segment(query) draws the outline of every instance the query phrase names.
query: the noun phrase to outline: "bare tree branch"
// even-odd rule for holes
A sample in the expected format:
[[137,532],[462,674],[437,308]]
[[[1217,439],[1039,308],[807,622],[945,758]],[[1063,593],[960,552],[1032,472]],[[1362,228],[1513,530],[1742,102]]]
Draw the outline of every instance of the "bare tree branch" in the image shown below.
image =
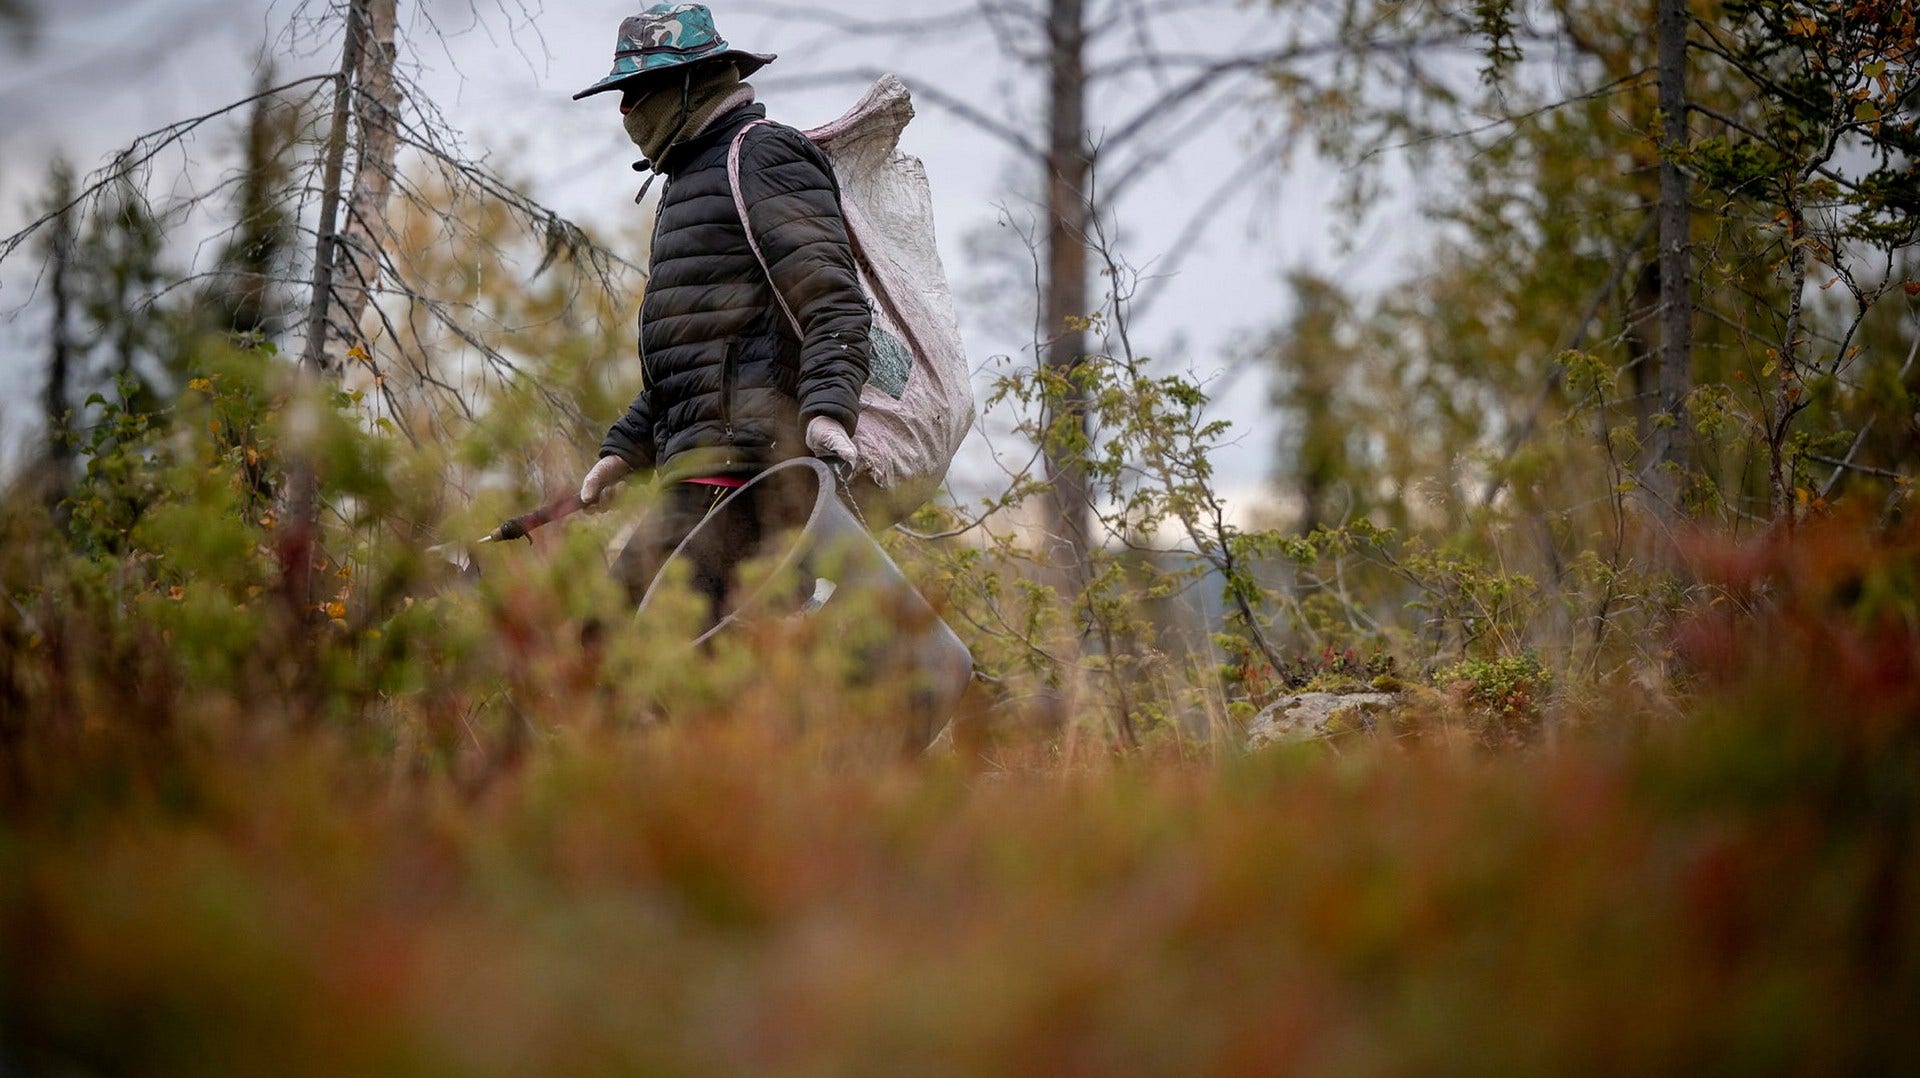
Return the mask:
[[1030,5],[1010,0],[984,0],[948,11],[916,16],[887,18],[869,18],[841,13],[829,7],[767,0],[733,0],[728,7],[729,12],[737,12],[825,27],[839,34],[868,37],[916,37],[962,30],[980,28],[989,15],[1027,19],[1038,25],[1040,13]]
[[1881,478],[1904,481],[1911,478],[1902,473],[1886,469],[1856,463],[1851,460],[1840,459],[1817,453],[1807,453],[1808,459],[1835,467],[1837,472],[1852,471]]
[[40,229],[59,217],[83,205],[108,187],[149,163],[162,152],[205,124],[261,100],[303,85],[336,80],[337,74],[330,73],[301,78],[253,94],[192,118],[175,122],[139,136],[115,156],[111,164],[90,177],[89,183],[65,203],[46,212],[16,232],[0,240],[0,262],[8,257]]
[[1137,138],[1166,110],[1205,92],[1220,80],[1276,67],[1282,64],[1340,53],[1384,53],[1448,47],[1471,47],[1472,40],[1457,34],[1372,42],[1336,40],[1290,45],[1262,52],[1203,60],[1199,71],[1144,106],[1112,129],[1101,141],[1108,150],[1127,144]]
[[1182,264],[1207,230],[1219,218],[1219,206],[1242,188],[1270,170],[1272,155],[1292,136],[1283,134],[1250,151],[1238,167],[1200,199],[1165,254],[1149,265],[1154,271],[1148,282],[1149,287],[1133,304],[1135,319],[1143,318],[1151,311]]
[[1571,105],[1601,98],[1630,89],[1650,72],[1650,68],[1644,68],[1620,77],[1590,91],[1572,96],[1510,116],[1503,116],[1463,130],[1430,134],[1398,143],[1375,147],[1362,156],[1361,161],[1369,160],[1384,153],[1420,147],[1431,143],[1466,138],[1502,127],[1515,126],[1537,117]]
[[[963,121],[992,136],[1020,154],[1034,160],[1044,159],[1044,150],[1025,134],[1010,124],[986,113],[966,100],[925,82],[908,77],[901,77],[915,97],[934,104]],[[809,75],[757,80],[771,88],[798,89],[820,86],[870,84],[888,72],[872,67],[860,67]]]
[[[1148,147],[1131,160],[1115,168],[1115,179],[1107,188],[1104,200],[1109,205],[1116,204],[1136,185],[1150,176],[1185,146],[1231,116],[1231,111],[1218,100],[1211,102],[1196,98],[1199,107],[1194,115],[1179,123],[1182,113],[1178,108],[1168,110],[1167,120],[1174,128],[1169,135],[1149,141]],[[1097,144],[1094,148],[1096,159],[1103,155],[1104,144]]]

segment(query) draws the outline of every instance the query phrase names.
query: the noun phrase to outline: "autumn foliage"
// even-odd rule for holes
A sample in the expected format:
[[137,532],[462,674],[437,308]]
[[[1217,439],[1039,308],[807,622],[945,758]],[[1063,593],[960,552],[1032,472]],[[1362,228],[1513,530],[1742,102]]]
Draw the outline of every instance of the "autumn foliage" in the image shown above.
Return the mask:
[[335,573],[327,608],[298,617],[276,605],[268,534],[247,522],[232,546],[70,556],[32,512],[10,511],[0,563],[12,602],[0,615],[0,1057],[18,1070],[180,1073],[1205,1073],[1894,1071],[1912,1068],[1920,972],[1920,532],[1835,520],[1743,545],[1702,537],[1691,549],[1702,598],[1669,633],[1675,682],[1656,699],[1627,687],[1559,718],[1560,737],[1492,751],[1470,739],[1366,737],[1246,756],[1226,738],[1161,738],[1137,752],[1018,739],[1015,715],[978,751],[906,761],[857,748],[860,713],[791,639],[752,639],[694,675],[648,666],[649,644],[608,630],[568,542],[512,551],[480,588],[425,591],[431,573],[379,596]]

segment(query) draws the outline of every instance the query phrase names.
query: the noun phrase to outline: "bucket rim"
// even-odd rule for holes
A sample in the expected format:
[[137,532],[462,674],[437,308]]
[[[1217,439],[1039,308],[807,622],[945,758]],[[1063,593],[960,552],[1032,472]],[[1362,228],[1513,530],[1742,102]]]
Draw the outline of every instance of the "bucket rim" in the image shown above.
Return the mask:
[[[838,497],[837,480],[831,468],[813,457],[796,457],[776,464],[759,473],[718,502],[680,542],[661,564],[661,569],[649,583],[635,609],[636,619],[644,614],[666,576],[666,568],[684,555],[690,543],[737,500],[769,478],[799,469],[811,472],[816,480],[816,497],[799,531],[810,533],[828,510],[829,501]],[[803,555],[805,544],[795,542],[784,552],[763,581],[712,626],[692,641],[693,646],[701,646],[734,624],[742,612],[750,612],[776,581],[797,565]]]

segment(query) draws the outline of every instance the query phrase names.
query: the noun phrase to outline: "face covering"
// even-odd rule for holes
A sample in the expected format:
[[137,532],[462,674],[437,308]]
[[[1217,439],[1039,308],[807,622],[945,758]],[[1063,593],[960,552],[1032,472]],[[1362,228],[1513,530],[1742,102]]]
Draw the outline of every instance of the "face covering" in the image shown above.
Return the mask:
[[723,103],[743,87],[737,70],[732,63],[724,63],[707,72],[690,72],[691,85],[684,80],[670,83],[644,97],[634,109],[622,118],[628,135],[656,170],[672,146],[693,136]]

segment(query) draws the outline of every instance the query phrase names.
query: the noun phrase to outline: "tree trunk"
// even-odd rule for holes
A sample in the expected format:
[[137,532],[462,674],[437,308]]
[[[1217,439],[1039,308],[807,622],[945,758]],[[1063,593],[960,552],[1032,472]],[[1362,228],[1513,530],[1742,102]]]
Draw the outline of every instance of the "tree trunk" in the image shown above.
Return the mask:
[[[249,115],[238,197],[240,210],[236,237],[221,258],[228,277],[209,297],[223,328],[235,333],[277,338],[286,332],[284,296],[279,283],[287,256],[297,234],[285,193],[292,171],[289,157],[297,147],[297,115],[291,107],[264,95],[254,103]],[[272,84],[271,68],[261,71],[255,88],[263,95]]]
[[394,81],[396,0],[363,0],[366,31],[358,56],[354,110],[357,127],[356,165],[346,221],[341,227],[340,258],[342,316],[338,329],[354,334],[379,284],[384,246],[386,208],[391,189],[397,143],[398,89]]
[[322,163],[321,198],[306,328],[306,342],[301,364],[304,371],[314,375],[337,373],[337,367],[327,355],[328,327],[332,306],[341,184],[348,141],[348,120],[366,21],[366,12],[370,0],[349,0],[341,66],[338,73],[330,125]]
[[1658,337],[1661,306],[1661,290],[1658,260],[1645,264],[1636,276],[1622,340],[1632,366],[1631,387],[1637,437],[1642,453],[1653,445],[1656,434],[1655,417],[1661,413],[1663,399],[1659,379],[1661,361],[1654,344]]
[[[348,141],[348,120],[370,0],[349,0],[341,65],[338,73],[328,138],[323,150],[320,207],[306,326],[306,339],[300,369],[310,397],[317,381],[337,378],[339,367],[327,354],[334,293],[334,272],[339,238],[337,233],[343,171]],[[289,444],[288,509],[278,540],[282,597],[295,622],[306,620],[315,594],[314,558],[318,545],[319,477],[313,465],[314,445]],[[295,407],[318,407],[314,401],[303,398]]]
[[[1078,366],[1088,351],[1088,334],[1082,326],[1090,313],[1087,276],[1091,160],[1086,129],[1085,19],[1084,0],[1050,0],[1048,21],[1050,82],[1046,171],[1048,222],[1045,293],[1046,363],[1053,373],[1064,375]],[[1047,526],[1057,540],[1056,561],[1076,587],[1088,579],[1088,551],[1091,538],[1091,513],[1084,444],[1090,427],[1085,391],[1074,387],[1066,393],[1053,424],[1073,432],[1060,444],[1052,438],[1045,451],[1048,483]]]
[[1692,384],[1691,356],[1693,304],[1690,295],[1690,192],[1688,179],[1677,158],[1688,148],[1687,37],[1690,20],[1688,0],[1657,0],[1658,99],[1662,118],[1659,208],[1659,279],[1661,340],[1658,379],[1659,412],[1653,432],[1647,477],[1657,514],[1670,523],[1682,519],[1686,474],[1691,465],[1692,442],[1685,409]]
[[[62,213],[55,221],[49,243],[49,264],[47,273],[52,311],[47,380],[43,401],[46,428],[45,467],[47,478],[46,494],[51,502],[65,497],[73,455],[68,414],[72,361],[70,262],[74,238],[73,217]],[[72,178],[63,164],[55,164],[53,205],[63,205],[71,198]]]

